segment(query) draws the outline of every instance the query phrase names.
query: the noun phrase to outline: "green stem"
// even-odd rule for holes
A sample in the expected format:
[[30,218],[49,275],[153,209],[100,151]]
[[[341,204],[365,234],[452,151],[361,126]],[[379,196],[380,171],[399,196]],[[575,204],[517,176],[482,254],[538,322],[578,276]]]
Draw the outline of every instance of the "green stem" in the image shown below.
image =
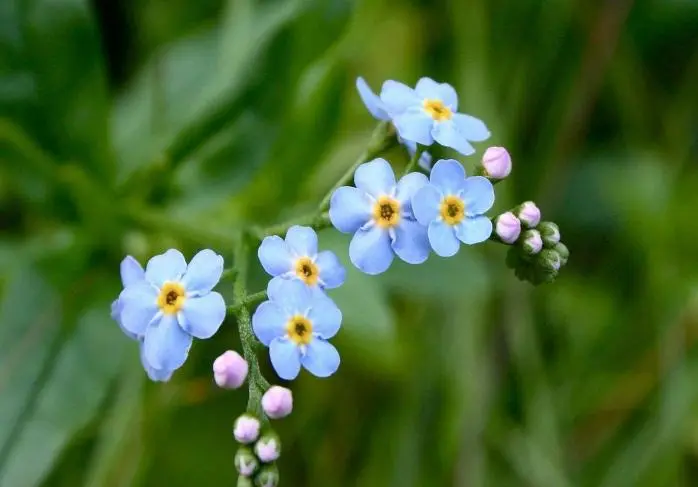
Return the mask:
[[262,376],[256,354],[254,350],[256,341],[253,333],[249,311],[246,303],[248,299],[246,291],[246,282],[248,266],[247,245],[243,234],[237,234],[235,243],[233,257],[235,263],[236,277],[233,288],[235,313],[237,318],[238,328],[244,356],[249,366],[248,382],[249,386],[249,394],[247,410],[260,418],[265,418],[261,404],[262,394],[269,388],[269,384]]
[[276,224],[265,228],[253,227],[249,230],[250,235],[254,238],[260,241],[267,236],[276,235],[284,236],[290,227],[296,225],[308,226],[317,231],[329,227],[330,223],[329,214],[327,212],[308,214],[280,224]]
[[418,143],[416,150],[412,157],[406,166],[404,170],[403,175],[404,176],[412,172],[418,167],[418,163],[420,158],[424,151],[425,151],[426,147]]
[[244,302],[241,303],[237,302],[234,304],[227,307],[228,314],[232,314],[237,315],[242,307],[249,307],[262,301],[267,298],[267,291],[263,290],[246,296]]

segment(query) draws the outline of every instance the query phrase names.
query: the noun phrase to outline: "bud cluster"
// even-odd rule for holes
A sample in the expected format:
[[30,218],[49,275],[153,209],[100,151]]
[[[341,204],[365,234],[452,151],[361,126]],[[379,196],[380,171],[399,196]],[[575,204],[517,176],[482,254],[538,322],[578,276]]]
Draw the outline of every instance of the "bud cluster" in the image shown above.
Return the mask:
[[535,285],[554,281],[559,271],[567,262],[569,255],[569,250],[560,240],[560,232],[558,226],[552,222],[541,221],[541,213],[535,203],[529,201],[522,204],[510,211],[504,213],[495,218],[494,222],[495,230],[493,238],[511,246],[507,255],[507,266],[515,271],[515,275],[521,280],[530,282]]
[[[246,413],[237,418],[234,425],[234,436],[237,442],[241,444],[235,456],[235,466],[239,474],[238,487],[256,486],[261,487],[277,487],[279,479],[279,473],[275,462],[280,457],[281,449],[281,443],[277,434],[268,426],[263,426],[259,419],[250,413]],[[287,416],[291,413],[293,403],[292,394],[290,390],[280,386],[272,386],[264,394],[261,401],[265,416],[271,419],[278,419]]]

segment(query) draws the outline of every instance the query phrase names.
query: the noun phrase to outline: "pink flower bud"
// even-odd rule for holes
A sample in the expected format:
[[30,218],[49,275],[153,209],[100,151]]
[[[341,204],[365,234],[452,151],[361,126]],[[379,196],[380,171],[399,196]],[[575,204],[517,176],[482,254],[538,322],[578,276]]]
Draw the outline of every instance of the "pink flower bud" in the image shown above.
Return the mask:
[[265,435],[256,443],[254,449],[255,453],[261,462],[266,463],[272,462],[278,459],[280,455],[280,442],[276,436],[272,435]]
[[523,250],[529,255],[533,255],[538,253],[542,250],[543,242],[540,233],[536,230],[528,230],[522,235],[523,239],[523,244],[522,242]]
[[485,170],[485,174],[491,178],[496,179],[502,179],[507,177],[510,173],[512,168],[512,164],[510,156],[507,150],[502,147],[490,147],[483,153],[482,164]]
[[237,441],[244,444],[249,444],[255,442],[259,436],[260,426],[260,421],[250,415],[246,414],[237,418],[234,427],[234,435]]
[[518,217],[522,224],[529,228],[535,228],[540,221],[541,217],[541,213],[538,207],[533,202],[529,201],[520,205],[518,212]]
[[292,393],[289,389],[279,386],[274,385],[267,390],[264,394],[261,401],[264,412],[270,418],[275,419],[279,419],[287,416],[291,413],[293,405],[293,400]]
[[498,216],[496,220],[495,231],[500,240],[505,243],[510,244],[514,243],[518,238],[521,232],[521,224],[518,218],[511,212],[507,212]]
[[219,387],[223,388],[234,389],[239,388],[245,381],[248,371],[248,363],[236,352],[228,350],[221,355],[214,361],[213,366],[214,378]]
[[259,466],[259,462],[252,452],[247,447],[241,447],[236,453],[234,461],[237,470],[241,476],[246,477],[252,476]]

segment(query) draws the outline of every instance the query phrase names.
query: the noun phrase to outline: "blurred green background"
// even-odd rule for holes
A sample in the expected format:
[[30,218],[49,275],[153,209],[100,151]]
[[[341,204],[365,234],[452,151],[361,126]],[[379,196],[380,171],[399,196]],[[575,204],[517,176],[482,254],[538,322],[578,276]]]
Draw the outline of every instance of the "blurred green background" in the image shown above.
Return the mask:
[[[449,261],[433,256],[422,267],[397,264],[376,279],[350,269],[346,285],[332,294],[344,312],[344,326],[336,341],[344,360],[338,373],[327,381],[304,374],[292,384],[296,408],[290,418],[275,422],[282,439],[281,486],[653,487],[698,485],[698,165],[698,3],[691,0],[360,0],[199,0],[0,0],[0,487],[234,486],[232,422],[247,402],[245,391],[224,392],[213,387],[211,361],[226,348],[240,349],[233,319],[211,340],[197,342],[187,363],[167,385],[147,383],[135,347],[109,319],[109,304],[119,291],[118,262],[127,252],[142,260],[175,245],[188,256],[210,246],[230,260],[232,232],[248,223],[274,223],[308,211],[362,151],[375,124],[355,93],[354,79],[361,74],[376,91],[385,78],[413,83],[424,74],[456,86],[462,111],[484,118],[494,134],[487,144],[507,146],[515,162],[512,176],[497,187],[497,212],[529,198],[539,202],[545,218],[558,222],[572,257],[556,283],[536,288],[518,281],[504,265],[505,247],[492,244],[464,249]],[[347,238],[331,230],[321,234],[321,245],[335,249],[347,263]],[[256,262],[250,291],[262,289],[267,280]],[[268,378],[274,377],[265,351],[259,356]],[[390,156],[397,167],[406,161],[398,150]],[[472,169],[481,153],[463,161]],[[230,297],[230,281],[219,286]]]

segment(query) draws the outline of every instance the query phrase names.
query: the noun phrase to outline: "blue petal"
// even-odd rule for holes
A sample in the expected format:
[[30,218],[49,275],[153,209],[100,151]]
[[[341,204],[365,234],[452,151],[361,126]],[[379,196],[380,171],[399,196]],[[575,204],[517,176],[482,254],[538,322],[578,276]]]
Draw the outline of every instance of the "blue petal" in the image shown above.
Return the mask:
[[304,256],[313,257],[317,254],[318,240],[316,232],[310,227],[294,225],[289,228],[287,232],[285,241],[292,252],[295,252],[296,256]]
[[462,190],[465,184],[466,173],[461,163],[454,159],[440,160],[435,163],[430,174],[430,183],[440,189],[443,195],[456,195]]
[[395,229],[395,239],[392,243],[392,247],[396,254],[404,261],[411,264],[420,264],[427,260],[430,251],[430,247],[427,235],[427,228],[414,220],[403,219],[400,224]]
[[411,141],[417,143],[427,146],[431,145],[434,141],[432,134],[434,123],[433,119],[420,107],[410,109],[399,115],[395,116],[393,122],[401,138],[407,141]]
[[163,315],[159,322],[154,323],[149,326],[145,334],[144,343],[144,355],[147,362],[156,369],[163,370],[175,370],[182,366],[186,360],[193,338],[180,327],[174,315]]
[[329,212],[330,220],[335,228],[341,232],[346,233],[353,233],[371,219],[371,201],[365,192],[353,187],[339,187],[333,194],[331,198]]
[[123,286],[126,287],[145,278],[145,272],[139,262],[132,256],[128,255],[120,262],[120,273]]
[[139,343],[140,355],[141,361],[144,369],[151,380],[159,382],[167,382],[171,377],[174,371],[163,369],[156,369],[149,364],[145,358],[143,342],[142,341]]
[[432,158],[431,154],[426,151],[422,153],[418,162],[419,167],[420,167],[428,172],[431,169],[432,165]]
[[377,226],[364,230],[358,230],[350,242],[349,251],[350,260],[358,269],[367,274],[374,275],[382,273],[389,268],[394,256],[389,235],[387,231]]
[[123,290],[119,297],[120,307],[121,307],[120,318],[121,326],[129,333],[136,336],[140,336],[144,334],[148,325],[153,319],[159,311],[157,304],[158,291],[151,284],[146,281],[139,281]]
[[453,111],[456,111],[458,107],[458,97],[453,87],[446,83],[438,83],[431,79],[426,77],[419,79],[415,90],[418,96],[422,98],[440,100]]
[[467,156],[473,154],[475,150],[465,137],[464,135],[459,132],[453,119],[435,123],[432,130],[432,135],[435,141],[443,146],[452,148],[462,154]]
[[452,119],[457,128],[458,132],[465,138],[470,141],[479,142],[486,140],[491,136],[490,132],[486,126],[481,120],[466,114],[454,114],[453,119]]
[[182,253],[175,249],[170,249],[164,253],[151,258],[146,267],[145,276],[148,281],[160,287],[167,281],[178,281],[185,272],[187,268],[186,262]]
[[203,296],[186,298],[184,305],[178,317],[182,328],[188,333],[199,339],[206,339],[211,337],[217,332],[225,318],[226,314],[226,306],[223,298],[218,292],[211,292]]
[[287,243],[279,236],[273,235],[264,238],[258,250],[258,257],[262,266],[266,272],[272,276],[278,276],[283,274],[292,270],[293,264],[293,258],[290,253]]
[[454,227],[448,225],[442,221],[434,221],[429,224],[428,231],[428,235],[429,241],[436,254],[442,257],[450,257],[454,255],[459,251],[460,243],[456,237]]
[[134,340],[138,339],[138,335],[132,333],[125,329],[121,321],[121,316],[122,306],[118,298],[112,302],[111,309],[111,318],[116,322],[123,333],[129,338]]
[[267,286],[267,295],[269,300],[276,301],[280,300],[280,294],[283,290],[282,291],[283,282],[289,279],[278,275],[270,280]]
[[276,303],[285,311],[286,315],[303,314],[310,308],[312,301],[312,294],[309,288],[304,283],[299,280],[295,280],[279,279],[274,285],[270,285],[267,289],[272,288],[272,293],[268,293],[270,298]]
[[470,245],[480,243],[486,241],[490,236],[492,232],[492,223],[490,219],[484,216],[480,216],[473,218],[465,218],[460,224],[455,227],[458,239],[464,243]]
[[488,211],[494,205],[495,195],[493,185],[487,178],[480,176],[466,178],[463,190],[463,197],[466,207],[466,212],[468,216],[480,215]]
[[400,202],[403,213],[412,214],[411,201],[412,196],[422,187],[428,184],[428,179],[424,174],[417,172],[408,174],[401,178],[397,185],[395,198]]
[[284,338],[275,338],[270,344],[270,358],[274,369],[279,377],[285,380],[292,380],[296,378],[300,371],[300,352],[295,343],[288,339]]
[[420,224],[425,226],[439,217],[440,206],[443,195],[434,185],[429,184],[422,187],[412,198],[411,206],[414,216]]
[[312,306],[307,317],[312,323],[313,333],[325,339],[333,337],[340,329],[342,318],[342,314],[340,310],[332,300],[326,296],[321,297],[317,297],[313,301]]
[[357,169],[354,175],[354,180],[356,187],[374,197],[390,194],[396,184],[394,172],[390,164],[385,159],[379,158],[360,165]]
[[366,82],[362,77],[358,77],[356,81],[356,86],[360,96],[364,104],[375,119],[386,121],[390,119],[385,107],[379,96],[372,91]]
[[278,304],[273,301],[265,301],[257,307],[252,317],[252,327],[255,335],[263,345],[268,346],[273,339],[286,336],[286,326],[289,316]]
[[346,271],[337,256],[332,251],[322,251],[317,254],[317,258],[315,262],[319,269],[319,276],[323,287],[330,289],[336,288],[342,285],[345,281]]
[[188,294],[201,295],[208,293],[217,285],[221,277],[223,270],[223,257],[208,248],[197,253],[191,260],[181,281]]
[[391,80],[388,80],[383,83],[380,95],[380,98],[388,112],[393,116],[403,113],[411,106],[421,106],[421,101],[413,89],[402,83]]
[[340,363],[340,357],[338,351],[333,345],[319,337],[315,337],[307,346],[306,352],[301,359],[303,366],[312,374],[318,377],[325,378],[333,374],[338,370]]

